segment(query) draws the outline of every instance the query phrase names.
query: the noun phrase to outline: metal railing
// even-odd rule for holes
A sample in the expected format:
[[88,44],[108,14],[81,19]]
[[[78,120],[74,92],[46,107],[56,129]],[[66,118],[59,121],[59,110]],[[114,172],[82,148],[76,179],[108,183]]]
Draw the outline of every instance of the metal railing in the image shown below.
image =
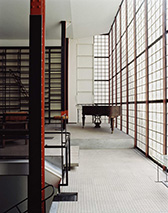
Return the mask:
[[[63,186],[67,186],[68,184],[68,171],[70,171],[71,165],[71,159],[70,152],[71,154],[70,143],[70,132],[67,132],[66,129],[66,115],[62,115],[61,118],[61,123],[63,126],[63,122],[65,122],[65,131],[64,131],[62,126],[61,130],[62,131],[49,131],[44,133],[47,134],[61,134],[61,145],[45,145],[45,148],[54,149],[61,149],[61,163],[62,177],[62,181],[59,185],[58,188],[58,192],[60,192],[60,187]],[[65,176],[65,181],[64,179]]]
[[[68,184],[68,170],[69,172],[71,167],[70,144],[70,132],[67,132],[65,127],[65,131],[64,132],[62,127],[61,130],[62,131],[46,131],[45,134],[53,134],[58,135],[56,134],[61,134],[61,145],[45,145],[45,148],[54,149],[61,149],[61,162],[62,178],[62,182],[59,184],[58,189],[59,194],[60,192],[60,187],[63,186],[67,186]],[[28,198],[25,198],[25,199],[16,204],[4,212],[5,213],[15,209],[20,213],[24,213],[28,212],[28,209],[24,211],[21,211],[19,207],[23,203],[28,201]],[[48,184],[48,185],[41,189],[41,190],[45,190],[46,188],[51,187],[53,188],[51,195],[48,196],[48,197],[41,201],[42,202],[44,202],[54,195],[55,189],[54,191],[54,186],[50,184]],[[63,122],[63,115],[61,119],[62,121],[60,122]],[[66,128],[66,123],[65,126]],[[65,149],[65,153],[64,151]]]
[[[19,207],[19,206],[25,202],[28,202],[28,198],[26,198],[24,199],[8,209],[3,213],[8,213],[10,211],[15,209],[20,213],[24,213],[28,212],[28,209],[24,211],[21,211]],[[42,191],[50,187],[52,188],[52,191],[50,195],[40,202],[42,203],[49,199],[50,198],[54,195],[55,190],[53,186],[54,185],[49,184],[48,185],[41,189],[41,191]]]

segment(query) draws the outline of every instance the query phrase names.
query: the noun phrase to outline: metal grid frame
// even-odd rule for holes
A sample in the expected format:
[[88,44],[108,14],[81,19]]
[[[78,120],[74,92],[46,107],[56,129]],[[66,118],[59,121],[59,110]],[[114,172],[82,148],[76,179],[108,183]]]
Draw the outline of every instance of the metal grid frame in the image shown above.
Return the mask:
[[[110,30],[109,34],[112,41],[110,49],[110,70],[112,77],[112,87],[111,96],[112,100],[111,104],[118,104],[122,105],[122,116],[118,119],[117,124],[120,129],[133,137],[134,137],[134,146],[142,150],[146,155],[151,157],[157,153],[166,154],[167,152],[167,134],[168,130],[167,117],[167,94],[168,90],[167,85],[167,64],[168,56],[167,51],[168,45],[167,41],[168,37],[168,6],[165,0],[160,0],[159,2],[150,0],[123,0],[120,6]],[[159,119],[156,121],[155,116]],[[157,137],[154,139],[154,134]]]
[[94,39],[94,103],[97,104],[109,104],[109,38],[108,33],[107,35],[103,35],[95,36]]

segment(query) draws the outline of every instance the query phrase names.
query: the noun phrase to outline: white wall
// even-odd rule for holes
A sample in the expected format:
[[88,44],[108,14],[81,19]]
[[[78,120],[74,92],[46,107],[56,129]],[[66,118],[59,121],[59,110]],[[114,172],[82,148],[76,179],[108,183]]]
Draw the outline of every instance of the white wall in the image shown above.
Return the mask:
[[[81,106],[81,104],[92,104],[94,100],[93,99],[93,37],[89,37],[91,38],[77,39],[69,39],[69,94],[69,122],[74,123],[75,123],[79,120],[77,114],[77,107]],[[0,40],[0,46],[29,46],[29,40]],[[46,40],[45,46],[61,46],[61,41],[59,40]],[[87,118],[86,122],[89,121],[90,118]],[[81,119],[81,114],[80,116],[80,121]]]
[[81,110],[79,117],[77,108],[81,107],[81,104],[92,104],[93,102],[93,37],[89,37],[91,38],[77,39],[70,39],[69,44],[69,122],[71,122],[75,123],[79,121],[81,121]]

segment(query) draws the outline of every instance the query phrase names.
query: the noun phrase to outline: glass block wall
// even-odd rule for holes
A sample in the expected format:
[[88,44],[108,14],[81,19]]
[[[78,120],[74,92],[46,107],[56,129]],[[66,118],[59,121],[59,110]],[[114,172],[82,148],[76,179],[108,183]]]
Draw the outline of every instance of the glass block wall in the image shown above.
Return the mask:
[[[109,72],[110,63],[109,58],[109,52],[110,48],[109,47],[109,42],[110,44],[108,33],[107,35],[103,35],[95,36],[94,39],[94,104],[103,105],[109,105],[110,101],[110,81],[109,79],[111,76]],[[101,120],[104,123],[108,123],[108,118],[103,116]]]
[[[113,105],[122,105],[122,116],[116,120],[116,127],[134,138],[134,146],[142,150],[147,156],[153,157],[152,158],[158,154],[167,154],[168,125],[167,122],[167,95],[168,91],[167,84],[168,76],[167,78],[168,44],[168,2],[165,0],[123,0],[111,26],[106,44],[108,44],[109,54],[107,54],[109,62],[109,74],[106,79],[109,83],[109,94],[109,102]],[[97,101],[100,97],[95,97]]]
[[97,104],[109,104],[109,40],[108,35],[102,35],[98,36],[95,36],[94,39],[94,103]]
[[[110,57],[113,58],[113,71],[111,68],[112,77],[113,81],[117,83],[117,99],[113,103],[118,104],[122,106],[122,116],[117,122],[119,128],[126,133],[135,138],[135,146],[142,150],[148,156],[152,157],[158,154],[167,154],[167,71],[167,45],[168,8],[166,0],[123,0],[113,23],[109,33],[110,38],[114,41],[112,45],[116,48],[117,54],[113,51]],[[113,98],[116,94],[116,91],[113,89]],[[117,32],[114,37],[114,31],[118,31]],[[118,77],[120,72],[120,78]]]

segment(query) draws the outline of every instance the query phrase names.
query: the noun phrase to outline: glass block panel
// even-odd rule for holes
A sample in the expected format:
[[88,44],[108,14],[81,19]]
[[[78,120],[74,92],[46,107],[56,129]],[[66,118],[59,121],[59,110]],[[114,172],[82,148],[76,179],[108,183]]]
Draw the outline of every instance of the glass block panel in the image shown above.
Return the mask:
[[149,72],[149,100],[159,100],[163,99],[163,51],[162,46],[163,48],[162,40],[162,39],[160,40],[150,48],[149,49],[148,55],[149,55],[148,61],[149,65],[148,74]]
[[157,153],[159,154],[163,154],[163,103],[150,103],[149,106],[149,153],[151,157],[156,155]]
[[141,150],[145,152],[146,148],[146,104],[138,104],[137,107],[137,147],[141,149]]
[[155,1],[151,0],[148,0],[148,43],[149,45],[155,41],[158,38],[162,35],[162,7],[163,9],[162,1],[160,0]]
[[136,41],[137,43],[136,42],[137,55],[138,55],[144,51],[145,49],[145,9],[144,2],[143,4],[138,11],[136,15]]

